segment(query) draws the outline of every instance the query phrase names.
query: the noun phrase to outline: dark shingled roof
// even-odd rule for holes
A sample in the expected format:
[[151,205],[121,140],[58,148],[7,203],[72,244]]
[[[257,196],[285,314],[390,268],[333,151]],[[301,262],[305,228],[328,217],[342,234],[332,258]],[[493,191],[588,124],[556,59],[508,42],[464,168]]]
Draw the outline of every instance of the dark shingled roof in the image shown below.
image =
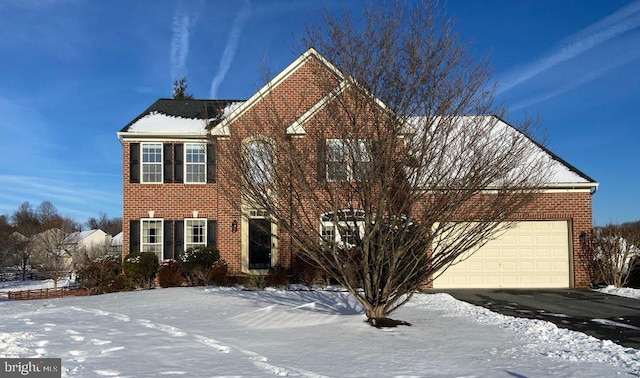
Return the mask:
[[161,98],[156,101],[148,108],[139,115],[119,131],[123,132],[127,132],[130,126],[140,119],[149,114],[156,112],[172,116],[194,119],[204,119],[219,118],[224,108],[233,103],[242,102],[246,100],[219,100],[197,99],[171,99]]

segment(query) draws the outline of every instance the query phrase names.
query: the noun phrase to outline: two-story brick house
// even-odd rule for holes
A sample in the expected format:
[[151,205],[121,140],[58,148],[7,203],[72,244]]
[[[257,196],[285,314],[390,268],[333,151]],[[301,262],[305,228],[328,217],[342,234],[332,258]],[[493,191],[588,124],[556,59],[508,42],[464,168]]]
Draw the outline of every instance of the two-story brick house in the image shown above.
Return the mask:
[[[235,274],[265,274],[268,268],[276,264],[291,265],[292,249],[278,237],[277,225],[270,222],[269,215],[258,209],[240,209],[226,200],[223,191],[226,170],[235,169],[218,163],[231,129],[239,131],[248,139],[260,132],[251,128],[251,119],[258,117],[273,103],[266,103],[271,93],[275,99],[288,99],[296,104],[292,120],[302,120],[312,117],[325,93],[316,92],[306,84],[320,66],[330,72],[336,69],[311,48],[247,100],[158,100],[117,133],[123,147],[123,256],[132,251],[149,251],[157,253],[159,259],[175,259],[187,248],[200,245],[216,246]],[[593,180],[549,151],[543,150],[553,161],[554,173],[545,189],[518,217],[521,221],[518,226],[486,245],[467,260],[452,267],[434,282],[434,287],[583,287],[589,285],[584,258],[580,249],[579,234],[592,226],[591,196],[598,186]],[[304,125],[297,121],[289,124],[287,131],[303,144]],[[318,213],[318,225],[323,221]]]

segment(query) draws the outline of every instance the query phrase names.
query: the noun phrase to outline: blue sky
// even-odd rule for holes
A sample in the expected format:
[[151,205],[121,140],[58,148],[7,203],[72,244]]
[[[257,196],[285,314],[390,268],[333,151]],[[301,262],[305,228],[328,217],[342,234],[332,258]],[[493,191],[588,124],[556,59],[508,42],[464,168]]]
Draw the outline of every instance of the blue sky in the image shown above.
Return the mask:
[[[196,1],[0,0],[0,126],[0,214],[10,214],[25,200],[36,206],[43,200],[51,201],[61,213],[82,222],[102,211],[112,217],[121,216],[121,148],[115,133],[158,98],[170,97],[174,78],[188,76],[189,91],[197,98],[245,99],[262,83],[264,69],[275,73],[295,59],[291,42],[302,33],[305,21],[318,19],[320,3],[337,12],[345,6],[357,13],[360,1]],[[477,1],[449,0],[445,6],[463,40],[474,41],[474,54],[491,54],[495,77],[500,84],[498,99],[511,107],[507,120],[518,120],[526,116],[539,116],[551,150],[599,182],[600,188],[593,198],[595,224],[640,220],[640,1],[584,0]]]

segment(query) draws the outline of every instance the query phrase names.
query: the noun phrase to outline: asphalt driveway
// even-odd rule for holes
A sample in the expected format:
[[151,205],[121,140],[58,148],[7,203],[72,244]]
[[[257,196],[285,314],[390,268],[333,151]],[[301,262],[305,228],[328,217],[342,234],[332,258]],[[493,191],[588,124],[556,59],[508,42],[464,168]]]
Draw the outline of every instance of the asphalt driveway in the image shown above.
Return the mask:
[[588,290],[566,289],[455,289],[443,290],[432,290],[428,292],[446,292],[458,299],[487,308],[495,312],[511,316],[544,320],[554,323],[559,327],[579,331],[602,340],[610,340],[620,345],[640,349],[640,300],[605,294]]

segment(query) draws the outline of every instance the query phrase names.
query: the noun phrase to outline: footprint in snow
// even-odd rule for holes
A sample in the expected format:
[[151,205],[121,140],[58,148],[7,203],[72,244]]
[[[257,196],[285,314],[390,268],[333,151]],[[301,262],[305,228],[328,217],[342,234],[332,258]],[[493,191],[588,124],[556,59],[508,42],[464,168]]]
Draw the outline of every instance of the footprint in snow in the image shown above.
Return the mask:
[[100,376],[119,376],[120,374],[120,372],[115,370],[94,370],[94,374],[95,373]]
[[76,350],[72,350],[68,352],[73,358],[74,361],[79,362],[84,362],[88,353],[84,351]]
[[111,341],[105,340],[95,339],[91,339],[91,342],[95,345],[103,345],[111,343]]
[[124,349],[126,348],[121,346],[119,347],[115,347],[101,350],[100,354],[105,354],[113,352]]

